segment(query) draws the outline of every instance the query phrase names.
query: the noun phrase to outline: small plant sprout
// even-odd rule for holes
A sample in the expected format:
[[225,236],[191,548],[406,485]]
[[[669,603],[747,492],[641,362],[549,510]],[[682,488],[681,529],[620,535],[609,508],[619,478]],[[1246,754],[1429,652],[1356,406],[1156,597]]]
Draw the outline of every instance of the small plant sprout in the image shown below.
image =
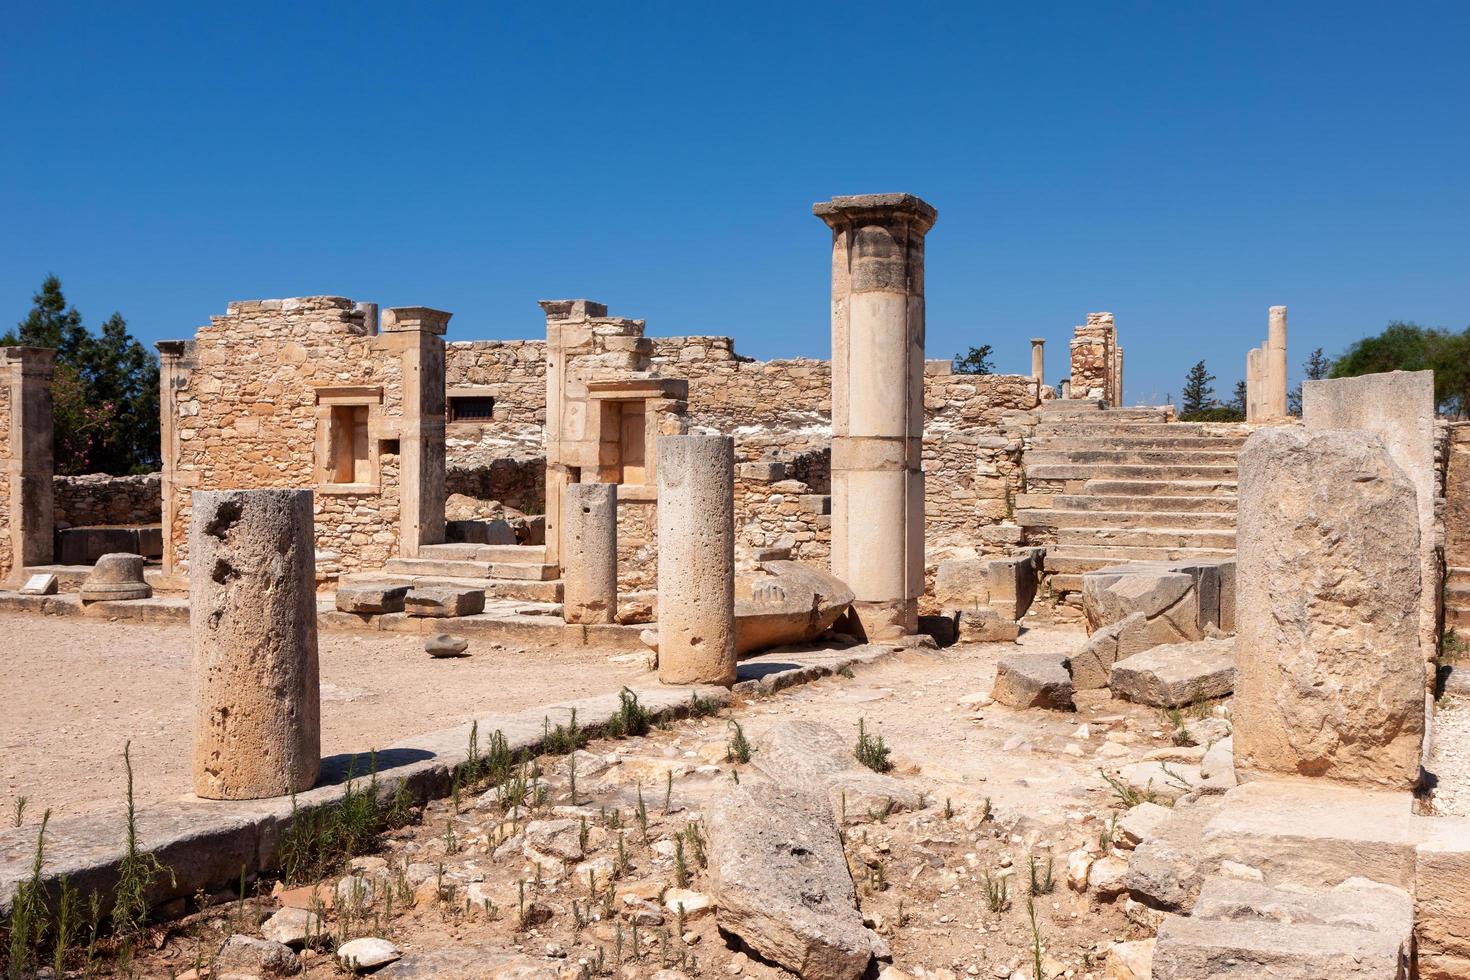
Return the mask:
[[126,829],[124,854],[119,864],[111,920],[114,932],[130,940],[140,932],[148,912],[147,896],[155,881],[167,875],[172,882],[176,880],[171,870],[162,865],[155,855],[140,848],[137,829],[133,770],[131,765],[130,742],[125,744],[123,755],[126,773]]
[[889,759],[891,750],[885,743],[881,735],[871,737],[865,730],[865,719],[859,719],[859,736],[855,748],[855,755],[858,761],[875,772],[884,773],[890,771],[893,767]]
[[1034,899],[1029,895],[1026,901],[1032,939],[1033,975],[1033,980],[1044,980],[1042,946],[1038,922],[1036,915]]
[[1030,893],[1033,897],[1051,893],[1054,888],[1054,877],[1053,858],[1048,854],[1043,870],[1035,855],[1030,855],[1029,860],[1030,884]]
[[726,762],[747,764],[751,759],[752,749],[739,722],[731,719],[729,723],[730,732],[727,742]]
[[671,811],[672,803],[673,772],[671,768],[666,774],[666,787],[663,808],[664,815],[668,815]]
[[688,887],[689,877],[684,846],[684,839],[682,835],[676,835],[674,840],[675,844],[675,881],[676,887],[683,889]]
[[17,828],[22,825],[24,817],[24,813],[29,801],[27,797],[23,795],[16,798],[13,804],[13,826]]
[[701,696],[697,691],[691,691],[689,706],[689,717],[697,718],[716,715],[721,709],[722,705],[717,698]]
[[952,819],[954,815],[954,811],[951,799],[946,797],[943,811],[943,815],[946,820]]
[[993,876],[987,868],[982,876],[987,908],[991,913],[999,913],[1009,907],[1008,876]]
[[649,844],[649,819],[640,783],[637,788],[637,809],[636,813],[638,825],[645,845]]

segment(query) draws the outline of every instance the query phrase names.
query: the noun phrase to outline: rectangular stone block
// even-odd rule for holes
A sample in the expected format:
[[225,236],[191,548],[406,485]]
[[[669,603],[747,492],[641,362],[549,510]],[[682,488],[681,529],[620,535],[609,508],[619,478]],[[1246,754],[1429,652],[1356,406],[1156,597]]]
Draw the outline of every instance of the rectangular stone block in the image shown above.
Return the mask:
[[1415,888],[1415,921],[1421,952],[1470,958],[1470,819],[1458,817],[1438,817],[1423,820],[1430,836],[1417,847],[1417,866]]
[[990,586],[989,559],[952,559],[939,562],[935,577],[935,597],[942,608],[958,610],[974,609],[990,605]]
[[54,574],[37,574],[28,577],[19,592],[23,595],[35,595],[40,596],[57,594],[59,586],[58,579]]
[[778,461],[756,461],[743,463],[737,465],[737,476],[742,479],[758,482],[777,482],[785,479],[785,463]]
[[1115,697],[1155,707],[1176,707],[1228,696],[1234,688],[1234,638],[1226,638],[1157,646],[1114,663],[1109,674],[1109,687]]
[[357,585],[340,587],[336,592],[335,601],[336,609],[343,612],[362,614],[377,614],[403,612],[405,607],[405,599],[410,589],[407,585]]
[[404,611],[409,616],[438,618],[468,616],[484,612],[485,594],[483,590],[442,587],[421,587],[413,587],[405,596]]

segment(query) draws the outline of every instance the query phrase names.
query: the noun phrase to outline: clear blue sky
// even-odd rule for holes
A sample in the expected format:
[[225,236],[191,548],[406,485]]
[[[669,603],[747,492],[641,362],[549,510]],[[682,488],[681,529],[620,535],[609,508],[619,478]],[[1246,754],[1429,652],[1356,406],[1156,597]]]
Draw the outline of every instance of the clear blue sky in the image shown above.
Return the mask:
[[186,337],[232,299],[332,293],[389,305],[431,305],[452,311],[451,339],[540,336],[539,298],[588,297],[648,321],[650,334],[729,333],[750,356],[828,355],[828,237],[809,205],[834,194],[907,191],[926,197],[941,213],[928,248],[929,357],[990,342],[1000,370],[1029,371],[1029,336],[1048,338],[1049,381],[1063,376],[1069,331],[1090,310],[1113,310],[1128,357],[1127,397],[1134,402],[1178,392],[1186,367],[1205,357],[1227,397],[1250,345],[1264,340],[1268,305],[1289,305],[1292,378],[1310,347],[1334,350],[1396,318],[1462,329],[1470,319],[1470,6],[1464,3],[1057,4],[789,3],[496,3],[8,4],[0,47],[0,327],[20,319],[43,275],[55,272],[92,327],[118,309],[145,341]]

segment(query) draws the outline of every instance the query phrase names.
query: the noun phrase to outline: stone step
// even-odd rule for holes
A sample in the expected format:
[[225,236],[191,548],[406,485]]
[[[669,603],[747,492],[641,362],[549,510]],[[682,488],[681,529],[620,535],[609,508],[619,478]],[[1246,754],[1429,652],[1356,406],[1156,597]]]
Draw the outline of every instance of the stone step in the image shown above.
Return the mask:
[[1235,465],[1201,464],[1148,465],[1104,463],[1063,463],[1033,464],[1028,460],[1025,466],[1027,480],[1084,480],[1107,479],[1162,480],[1210,480],[1233,481],[1237,478]]
[[1120,529],[1166,528],[1184,531],[1201,530],[1233,530],[1235,526],[1235,512],[1150,512],[1083,510],[1019,509],[1014,514],[1015,523],[1025,527]]
[[1178,496],[1211,496],[1235,499],[1238,484],[1233,480],[1210,480],[1090,479],[1083,484],[1083,492],[1091,495],[1132,497],[1153,496],[1173,497]]
[[[1045,448],[1032,448],[1025,453],[1025,462],[1028,469],[1034,466],[1075,463],[1083,464],[1196,466],[1201,465],[1235,466],[1237,454],[1229,450],[1156,450],[1116,448],[1102,440],[1094,441],[1092,448],[1076,450],[1052,450]],[[1103,442],[1106,448],[1098,448],[1099,442]]]
[[385,563],[383,570],[392,575],[442,576],[449,577],[500,579],[534,581],[548,581],[557,577],[559,570],[557,566],[543,563],[500,562],[471,560],[456,561],[422,558],[394,558]]
[[544,564],[546,552],[544,545],[491,545],[468,543],[445,543],[420,546],[417,558],[453,561],[473,561],[524,564]]
[[1445,610],[1445,624],[1447,628],[1452,627],[1458,630],[1465,630],[1470,631],[1470,605],[1453,607],[1447,606]]
[[1093,568],[1067,567],[1066,562],[1101,559],[1102,563],[1091,567],[1101,568],[1111,564],[1130,561],[1181,561],[1191,559],[1233,558],[1235,554],[1235,548],[1158,546],[1131,546],[1112,544],[1085,544],[1087,545],[1050,546],[1044,565],[1049,572],[1054,566],[1066,571],[1089,571]]
[[1236,511],[1236,499],[1234,495],[1207,496],[1203,495],[1185,496],[1145,495],[1022,494],[1013,499],[1016,509],[1044,509],[1056,511],[1094,512],[1098,511],[1141,512],[1190,512],[1234,515]]
[[1453,584],[1461,584],[1470,586],[1470,568],[1450,566],[1446,570],[1446,582]]
[[[1158,434],[1119,434],[1106,437],[1105,446],[1121,450],[1236,451],[1244,444],[1244,437],[1173,435],[1165,431]],[[1044,434],[1032,438],[1031,450],[1060,451],[1093,450],[1099,448],[1099,440],[1095,434],[1069,435]]]
[[1235,549],[1235,530],[1201,530],[1185,528],[1152,528],[1122,529],[1102,527],[1068,527],[1057,531],[1058,544],[1065,549],[1074,546],[1121,546],[1126,547]]
[[1049,435],[1074,435],[1081,437],[1110,432],[1120,435],[1145,435],[1161,433],[1177,436],[1212,436],[1243,437],[1248,435],[1247,431],[1231,427],[1223,428],[1207,423],[1163,422],[1134,422],[1113,420],[1104,416],[1099,417],[1056,419],[1040,419],[1033,433],[1038,437]]
[[434,575],[413,575],[393,574],[385,570],[344,575],[339,580],[341,585],[394,583],[421,586],[436,586],[478,589],[485,591],[487,599],[501,599],[553,603],[562,602],[563,584],[560,579],[547,580],[504,579]]

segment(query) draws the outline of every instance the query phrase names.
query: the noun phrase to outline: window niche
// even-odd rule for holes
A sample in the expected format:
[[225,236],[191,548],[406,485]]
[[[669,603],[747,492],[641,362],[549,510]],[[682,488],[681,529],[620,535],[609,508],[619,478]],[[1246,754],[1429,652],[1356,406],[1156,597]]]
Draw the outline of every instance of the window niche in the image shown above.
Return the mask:
[[373,450],[380,421],[382,387],[363,387],[317,388],[317,428],[315,469],[318,491],[324,493],[376,493],[381,490],[378,453]]

